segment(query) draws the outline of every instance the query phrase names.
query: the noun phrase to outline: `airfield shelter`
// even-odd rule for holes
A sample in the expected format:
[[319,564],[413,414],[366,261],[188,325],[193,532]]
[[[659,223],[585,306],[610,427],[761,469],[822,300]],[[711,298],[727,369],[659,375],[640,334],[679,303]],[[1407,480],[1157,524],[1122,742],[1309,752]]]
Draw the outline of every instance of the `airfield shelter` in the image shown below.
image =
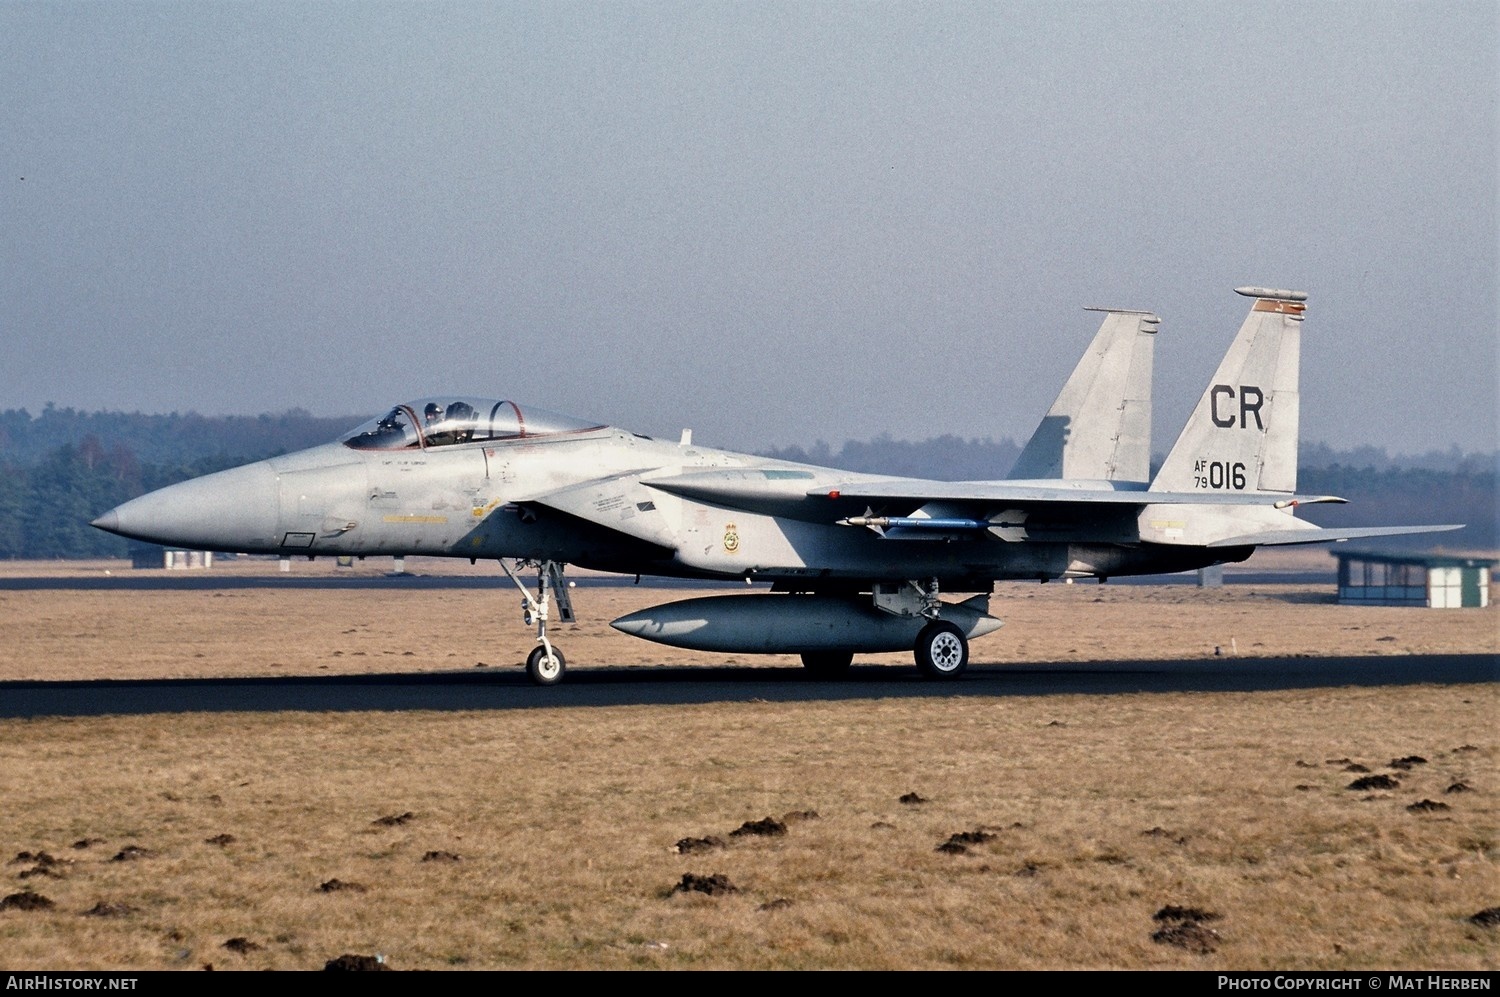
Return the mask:
[[1498,562],[1492,559],[1441,555],[1388,554],[1365,551],[1334,551],[1333,555],[1338,561],[1338,603],[1349,605],[1404,605],[1434,608],[1463,608],[1488,606],[1492,570]]
[[169,570],[211,568],[213,563],[213,553],[208,551],[169,548],[151,544],[132,544],[129,550],[133,568],[140,569],[164,568]]

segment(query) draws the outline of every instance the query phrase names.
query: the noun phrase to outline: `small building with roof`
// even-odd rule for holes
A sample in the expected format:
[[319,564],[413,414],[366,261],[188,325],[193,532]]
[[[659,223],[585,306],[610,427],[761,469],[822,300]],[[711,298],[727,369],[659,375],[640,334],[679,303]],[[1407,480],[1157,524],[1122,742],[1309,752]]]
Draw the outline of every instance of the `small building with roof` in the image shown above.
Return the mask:
[[133,569],[199,569],[212,567],[214,555],[209,551],[178,549],[153,544],[139,543],[130,545],[129,552]]
[[1424,606],[1430,608],[1476,608],[1489,606],[1492,571],[1498,562],[1494,559],[1435,554],[1427,555],[1334,550],[1333,555],[1338,561],[1337,599],[1339,604]]

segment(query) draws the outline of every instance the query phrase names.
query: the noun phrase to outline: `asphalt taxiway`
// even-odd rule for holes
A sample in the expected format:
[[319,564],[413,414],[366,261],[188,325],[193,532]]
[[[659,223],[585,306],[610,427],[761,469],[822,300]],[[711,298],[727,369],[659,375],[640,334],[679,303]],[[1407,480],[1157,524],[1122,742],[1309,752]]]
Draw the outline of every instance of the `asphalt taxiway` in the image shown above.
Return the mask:
[[1500,680],[1500,657],[1491,653],[1341,657],[1241,658],[1009,665],[973,663],[959,680],[939,682],[922,679],[913,667],[855,664],[846,680],[810,681],[800,667],[658,666],[576,666],[560,686],[533,686],[520,668],[398,674],[210,679],[110,680],[0,683],[0,718],[76,717],[214,712],[492,710],[698,704],[741,701],[800,702],[874,700],[1198,692],[1254,692],[1325,688],[1490,683]]

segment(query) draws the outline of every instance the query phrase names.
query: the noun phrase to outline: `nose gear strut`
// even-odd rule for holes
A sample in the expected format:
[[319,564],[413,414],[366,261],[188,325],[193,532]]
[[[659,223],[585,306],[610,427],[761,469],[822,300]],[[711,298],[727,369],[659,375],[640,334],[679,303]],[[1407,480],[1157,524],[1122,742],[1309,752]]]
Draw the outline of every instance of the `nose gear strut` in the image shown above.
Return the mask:
[[500,567],[522,593],[523,620],[528,625],[535,624],[537,628],[537,645],[526,659],[527,674],[536,685],[552,685],[561,681],[565,668],[565,658],[547,637],[547,625],[554,600],[558,622],[574,623],[575,617],[568,588],[563,578],[565,564],[550,560],[537,561],[519,560],[515,562],[516,571],[536,567],[538,574],[535,595],[530,591],[503,559],[499,559]]

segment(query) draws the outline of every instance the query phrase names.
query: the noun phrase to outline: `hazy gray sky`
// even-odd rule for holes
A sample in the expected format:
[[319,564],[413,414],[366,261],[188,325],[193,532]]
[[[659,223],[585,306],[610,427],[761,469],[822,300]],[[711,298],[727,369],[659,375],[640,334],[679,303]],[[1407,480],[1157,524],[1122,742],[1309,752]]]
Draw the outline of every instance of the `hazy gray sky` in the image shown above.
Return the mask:
[[300,406],[319,414],[372,414],[408,397],[447,392],[506,397],[663,436],[690,425],[701,443],[745,448],[826,439],[1027,436],[1098,325],[1085,304],[1154,309],[1163,319],[1156,354],[1156,449],[1166,450],[1240,323],[1248,303],[1230,290],[1247,282],[1310,292],[1303,353],[1303,440],[1405,451],[1497,448],[1497,4],[1491,3],[1189,3],[0,3],[0,408],[59,406],[252,414]]

